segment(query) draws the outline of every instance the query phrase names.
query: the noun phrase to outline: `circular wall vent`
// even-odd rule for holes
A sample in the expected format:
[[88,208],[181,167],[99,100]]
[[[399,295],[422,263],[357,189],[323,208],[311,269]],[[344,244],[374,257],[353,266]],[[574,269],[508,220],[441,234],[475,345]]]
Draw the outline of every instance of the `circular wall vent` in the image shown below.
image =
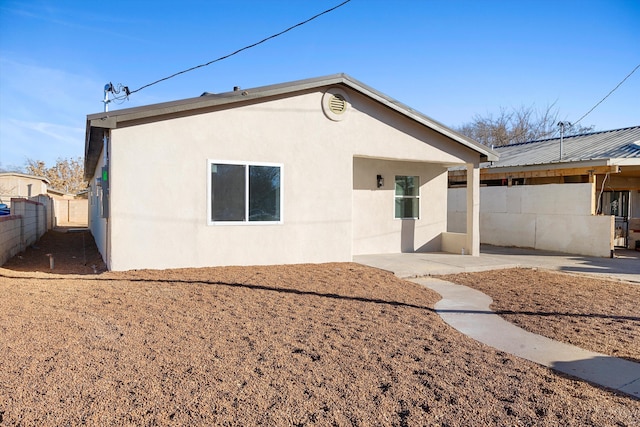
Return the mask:
[[332,113],[337,114],[342,114],[346,111],[347,103],[343,96],[339,94],[334,94],[329,100],[329,108]]
[[349,99],[346,93],[342,89],[336,88],[330,88],[324,93],[322,100],[322,105],[323,111],[328,118],[334,121],[339,121],[344,120],[349,109]]

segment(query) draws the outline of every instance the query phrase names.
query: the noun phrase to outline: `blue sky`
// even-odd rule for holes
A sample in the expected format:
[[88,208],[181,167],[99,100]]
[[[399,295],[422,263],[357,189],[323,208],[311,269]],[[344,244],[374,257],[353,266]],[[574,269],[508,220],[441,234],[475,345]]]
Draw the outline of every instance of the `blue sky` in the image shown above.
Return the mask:
[[[574,121],[584,115],[640,63],[640,0],[630,1],[502,1],[352,0],[348,4],[286,34],[230,58],[143,89],[119,105],[111,103],[111,110],[199,96],[203,92],[226,92],[237,86],[248,88],[343,72],[447,125],[458,126],[471,121],[475,115],[499,114],[502,108],[532,107],[543,110],[554,103],[563,120]],[[83,156],[86,115],[102,111],[103,87],[108,82],[126,85],[132,90],[174,73],[207,62],[267,37],[336,5],[343,0],[218,0],[77,2],[64,0],[0,1],[0,167],[24,166],[26,158],[44,160],[51,167],[57,158]],[[603,130],[640,125],[640,69],[579,124]]]

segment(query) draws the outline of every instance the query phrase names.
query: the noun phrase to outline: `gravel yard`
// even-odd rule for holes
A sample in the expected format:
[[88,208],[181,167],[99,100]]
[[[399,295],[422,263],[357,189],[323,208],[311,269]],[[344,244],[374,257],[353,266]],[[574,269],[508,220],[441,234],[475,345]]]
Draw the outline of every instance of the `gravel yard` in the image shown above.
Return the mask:
[[[559,375],[548,369],[482,345],[446,325],[433,311],[438,294],[382,271],[351,263],[255,267],[235,267],[149,271],[106,272],[87,233],[49,233],[37,246],[0,267],[0,425],[114,425],[273,425],[402,426],[559,425],[638,426],[640,417],[640,401]],[[504,271],[503,284],[518,288],[536,276],[538,293],[575,281],[575,276],[560,274],[552,283],[540,271]],[[633,316],[607,308],[584,305],[602,316],[578,316],[581,328],[589,328],[593,319]],[[537,311],[568,313],[590,300],[568,296],[571,307],[542,305]],[[638,301],[636,294],[620,294],[620,286],[603,286],[597,296],[606,306],[604,293],[615,301],[631,297]],[[516,305],[501,309],[526,324],[533,316],[531,307]],[[624,319],[632,333],[638,334],[637,319]],[[52,275],[46,253],[55,253],[56,267]],[[602,323],[605,333],[615,333],[616,322]],[[595,350],[621,352],[622,346],[601,347]],[[492,272],[477,282],[497,282]],[[579,292],[570,283],[561,293]],[[76,256],[64,249],[76,247]]]

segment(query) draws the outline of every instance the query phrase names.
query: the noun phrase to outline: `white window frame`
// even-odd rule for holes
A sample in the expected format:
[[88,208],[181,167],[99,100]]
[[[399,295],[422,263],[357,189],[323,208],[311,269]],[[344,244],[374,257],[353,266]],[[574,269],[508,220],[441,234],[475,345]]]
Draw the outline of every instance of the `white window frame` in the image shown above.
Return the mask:
[[[419,175],[399,174],[395,174],[393,184],[393,216],[395,220],[419,220],[421,216],[421,180]],[[395,192],[395,184],[397,177],[412,177],[417,178],[417,186],[418,190],[416,196],[397,196]],[[417,199],[418,205],[418,217],[397,217],[395,207],[396,209],[396,199],[404,199],[407,198]]]
[[[237,161],[207,159],[207,224],[215,226],[226,226],[230,225],[239,226],[270,225],[280,225],[284,223],[284,166],[280,163]],[[245,217],[243,221],[212,221],[212,191],[211,168],[213,164],[220,164],[241,166],[245,166]],[[278,167],[280,171],[280,217],[279,221],[248,221],[249,197],[249,166],[255,166]]]

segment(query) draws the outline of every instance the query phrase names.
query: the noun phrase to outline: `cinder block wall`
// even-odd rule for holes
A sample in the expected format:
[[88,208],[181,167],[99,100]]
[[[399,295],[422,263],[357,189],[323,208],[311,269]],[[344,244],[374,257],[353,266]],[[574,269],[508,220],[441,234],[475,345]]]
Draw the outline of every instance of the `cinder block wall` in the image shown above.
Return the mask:
[[88,199],[75,199],[73,200],[69,200],[68,218],[70,224],[88,226]]
[[[480,192],[480,238],[482,243],[500,246],[513,246],[555,251],[592,256],[609,257],[612,249],[613,217],[591,215],[591,184],[547,184],[506,187],[481,187]],[[466,188],[453,188],[448,190],[448,232],[466,232],[466,206],[464,202],[466,195]]]
[[21,238],[22,222],[22,217],[10,215],[11,216],[4,216],[0,217],[0,265],[3,265],[8,260],[22,250]]
[[71,199],[65,200],[55,200],[55,211],[56,225],[61,226],[88,226],[88,199]]
[[42,235],[48,231],[52,226],[52,204],[50,199],[45,196],[36,196],[33,200],[21,199],[11,199],[11,216],[0,217],[0,265],[3,265],[10,258],[23,251],[29,246],[38,241]]

